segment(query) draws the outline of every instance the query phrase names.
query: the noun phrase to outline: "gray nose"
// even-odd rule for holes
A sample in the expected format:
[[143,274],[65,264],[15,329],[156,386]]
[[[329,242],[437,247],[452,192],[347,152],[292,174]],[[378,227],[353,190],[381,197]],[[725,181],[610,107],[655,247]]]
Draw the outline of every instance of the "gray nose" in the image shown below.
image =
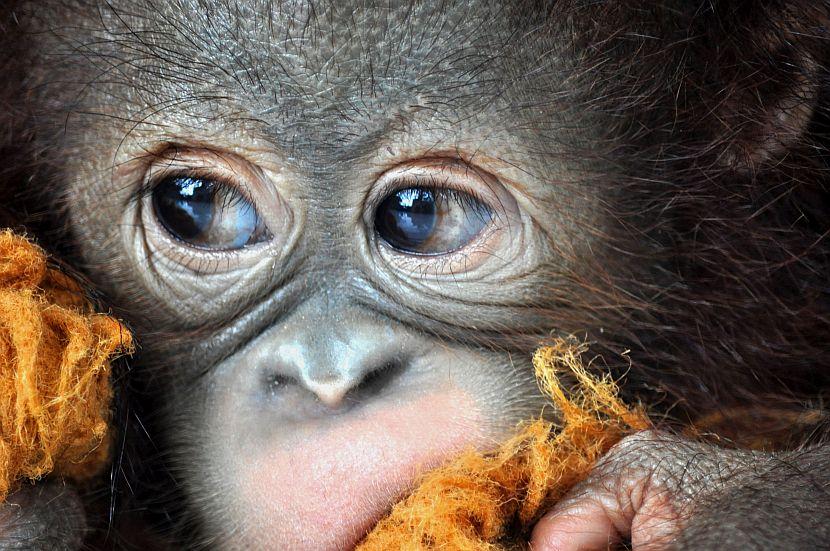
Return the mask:
[[392,322],[368,318],[363,314],[345,311],[339,314],[336,319],[326,319],[318,315],[301,315],[289,320],[279,328],[272,343],[274,355],[280,373],[293,379],[314,394],[324,404],[333,408],[339,406],[349,392],[360,386],[369,376],[391,367],[403,367],[405,357],[412,357],[408,349],[406,332],[395,328]]
[[368,342],[361,337],[361,330],[355,329],[347,335],[348,339],[339,339],[324,335],[304,342],[299,340],[278,345],[277,356],[286,372],[319,398],[321,402],[331,407],[337,407],[349,392],[360,385],[371,374],[400,362],[399,358],[389,354],[388,342]]

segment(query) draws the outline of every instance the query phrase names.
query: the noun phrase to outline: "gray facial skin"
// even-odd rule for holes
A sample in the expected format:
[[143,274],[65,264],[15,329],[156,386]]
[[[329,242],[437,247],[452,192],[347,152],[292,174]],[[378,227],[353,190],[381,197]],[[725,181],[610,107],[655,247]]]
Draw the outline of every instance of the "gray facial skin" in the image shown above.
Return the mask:
[[[804,294],[783,293],[770,271],[798,248],[806,263],[791,268],[801,289],[821,294],[822,247],[804,248],[825,230],[814,201],[772,216],[754,215],[763,163],[781,180],[821,111],[820,48],[810,42],[779,63],[793,73],[741,119],[757,124],[732,127],[728,107],[746,91],[740,65],[695,81],[710,61],[707,18],[736,17],[669,3],[644,10],[567,3],[497,2],[276,2],[261,0],[86,1],[15,1],[3,15],[8,74],[21,76],[0,90],[11,106],[3,151],[12,161],[0,175],[32,217],[32,228],[90,278],[142,342],[124,394],[137,407],[125,430],[129,462],[139,474],[127,475],[133,511],[149,510],[152,525],[113,536],[118,542],[223,549],[339,549],[352,547],[410,487],[417,474],[471,446],[488,449],[520,421],[544,411],[529,364],[531,351],[553,333],[585,335],[615,374],[628,374],[627,391],[687,420],[694,414],[780,392],[801,392],[765,361],[773,355],[815,394],[826,382],[801,368],[820,346],[824,311],[805,312]],[[626,539],[699,549],[721,544],[723,530],[745,525],[757,511],[749,506],[708,518],[732,491],[744,501],[795,503],[751,521],[755,539],[773,548],[791,541],[825,541],[830,500],[819,491],[777,493],[778,456],[728,451],[657,433],[624,443],[567,502],[542,520],[534,534],[536,549],[570,548],[560,547],[562,510],[598,549]],[[408,249],[388,233],[390,196],[414,188],[442,197],[428,237]],[[60,526],[68,549],[75,548],[86,525],[80,505],[67,497],[49,512],[22,506],[37,520],[57,517],[67,501],[76,514]],[[781,464],[806,464],[814,474],[830,454],[821,446]],[[39,544],[37,530],[1,523],[0,532]],[[772,39],[748,47],[746,68],[778,46]],[[400,228],[422,228],[424,221],[408,211],[394,219]],[[717,240],[728,235],[750,244],[741,255]],[[608,495],[608,488],[627,488],[658,501]],[[766,319],[757,329],[723,320]],[[808,500],[825,504],[806,514],[798,505]],[[813,338],[795,319],[810,315]],[[643,521],[646,516],[672,519],[667,526]],[[712,190],[737,181],[722,199]],[[694,456],[695,478],[682,479]],[[210,187],[207,203],[192,199]],[[20,181],[45,183],[22,190]],[[732,534],[737,549],[747,541]]]

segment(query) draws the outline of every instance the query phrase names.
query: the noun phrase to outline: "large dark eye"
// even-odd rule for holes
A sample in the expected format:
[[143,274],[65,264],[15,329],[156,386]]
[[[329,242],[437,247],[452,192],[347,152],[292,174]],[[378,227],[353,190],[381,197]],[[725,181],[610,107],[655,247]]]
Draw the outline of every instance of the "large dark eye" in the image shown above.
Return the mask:
[[152,192],[152,199],[155,215],[161,224],[173,237],[195,247],[212,250],[233,250],[271,239],[270,234],[250,201],[232,186],[206,179],[186,176],[173,176],[164,179],[155,186]]
[[423,187],[412,187],[395,191],[381,202],[375,214],[375,230],[378,236],[395,249],[412,254],[434,255],[443,254],[462,248],[475,238],[493,218],[493,212],[488,206],[466,193],[454,190]]

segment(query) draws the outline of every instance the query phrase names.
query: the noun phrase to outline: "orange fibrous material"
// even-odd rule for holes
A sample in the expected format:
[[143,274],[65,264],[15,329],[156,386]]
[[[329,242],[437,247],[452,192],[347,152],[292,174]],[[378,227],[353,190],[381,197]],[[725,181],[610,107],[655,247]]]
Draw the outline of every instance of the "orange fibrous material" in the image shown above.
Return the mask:
[[111,409],[110,359],[117,353],[131,351],[131,334],[116,320],[106,315],[94,313],[80,286],[63,272],[49,266],[44,250],[8,230],[0,234],[0,502],[22,478],[35,480],[51,472],[79,481],[91,477],[105,466],[109,458]]
[[[536,352],[533,362],[540,387],[550,398],[561,415],[561,427],[540,419],[525,424],[495,451],[487,453],[468,451],[450,464],[425,474],[414,492],[394,507],[357,548],[363,551],[397,549],[410,550],[449,549],[461,551],[495,550],[525,548],[527,534],[539,517],[571,488],[587,476],[600,457],[627,434],[651,427],[646,414],[640,408],[629,408],[618,399],[618,388],[610,377],[597,378],[588,373],[580,359],[587,347],[573,340],[563,339]],[[578,382],[574,389],[567,392],[561,381],[562,374],[571,374]]]

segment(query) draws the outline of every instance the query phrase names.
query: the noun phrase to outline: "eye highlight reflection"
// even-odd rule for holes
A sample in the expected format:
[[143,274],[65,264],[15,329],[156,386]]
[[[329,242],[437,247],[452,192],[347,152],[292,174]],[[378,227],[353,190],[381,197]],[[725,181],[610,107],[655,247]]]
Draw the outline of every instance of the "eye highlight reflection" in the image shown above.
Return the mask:
[[494,213],[487,205],[465,192],[448,188],[419,186],[399,189],[382,200],[375,213],[375,233],[393,248],[410,254],[429,255],[446,254],[462,248],[477,237],[493,219]]
[[461,275],[469,280],[480,279],[503,268],[521,248],[526,226],[515,197],[495,175],[461,158],[449,156],[418,158],[395,165],[381,174],[370,189],[364,204],[363,217],[369,244],[379,259],[397,275],[422,280],[448,277],[458,282]]
[[152,203],[155,216],[164,229],[174,238],[196,248],[220,251],[236,250],[268,240],[272,237],[251,201],[232,186],[212,179],[189,176],[170,176],[161,180],[152,190]]

